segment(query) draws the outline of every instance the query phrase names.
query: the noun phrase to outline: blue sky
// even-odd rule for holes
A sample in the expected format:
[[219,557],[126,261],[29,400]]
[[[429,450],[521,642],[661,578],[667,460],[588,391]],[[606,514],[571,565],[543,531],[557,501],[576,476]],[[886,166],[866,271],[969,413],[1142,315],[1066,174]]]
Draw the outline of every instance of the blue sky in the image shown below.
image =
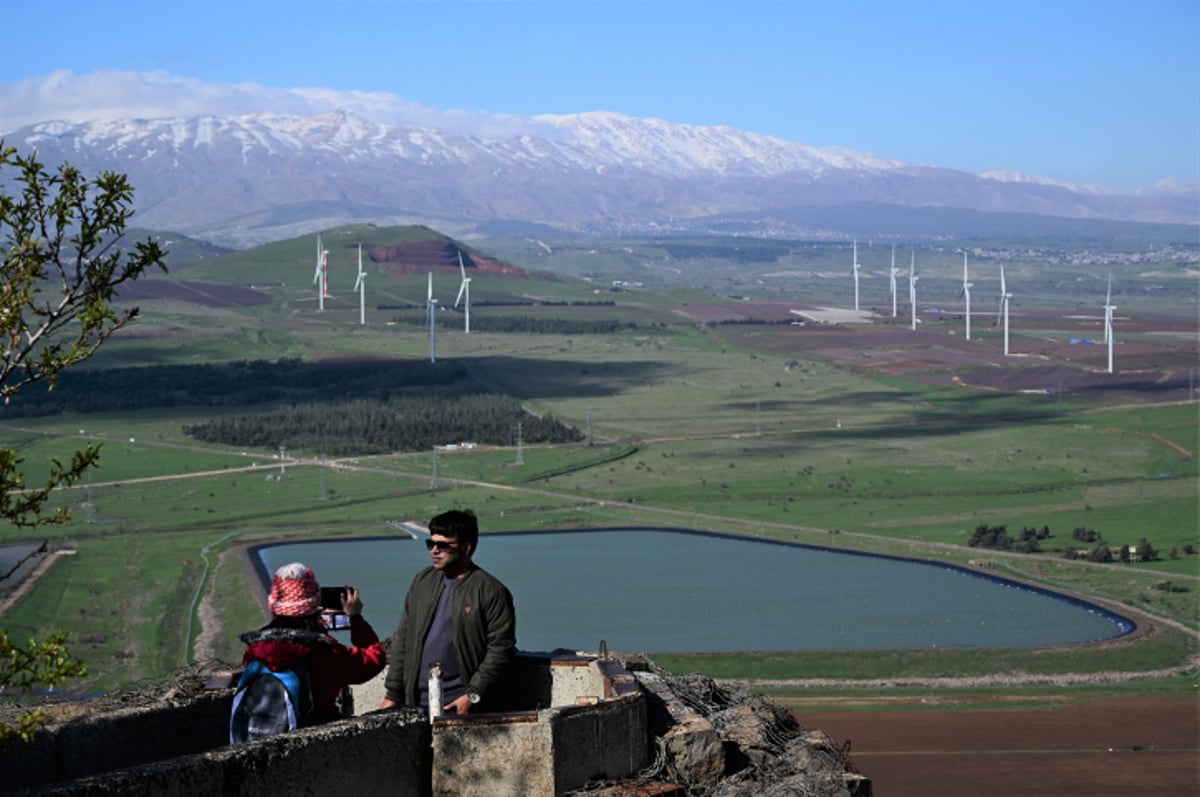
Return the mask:
[[494,133],[531,116],[603,110],[688,124],[724,125],[817,146],[839,146],[916,163],[934,164],[973,172],[1008,170],[1057,179],[1124,187],[1147,186],[1161,179],[1200,180],[1200,0],[738,0],[476,2],[385,0],[62,0],[9,7],[5,20],[20,27],[0,48],[0,132],[41,119],[263,112],[307,113],[342,105],[385,121],[448,124]]

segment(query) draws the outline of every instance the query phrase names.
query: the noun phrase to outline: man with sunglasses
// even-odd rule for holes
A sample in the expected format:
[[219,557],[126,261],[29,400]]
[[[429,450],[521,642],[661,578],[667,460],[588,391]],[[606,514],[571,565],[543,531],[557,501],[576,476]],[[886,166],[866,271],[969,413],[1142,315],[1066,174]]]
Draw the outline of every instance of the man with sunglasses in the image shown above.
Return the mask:
[[452,510],[434,517],[428,524],[430,536],[425,542],[431,556],[431,565],[414,576],[388,657],[390,663],[386,679],[386,692],[381,708],[404,705],[428,707],[430,665],[439,663],[442,675],[443,710],[463,715],[476,711],[494,710],[504,704],[501,693],[503,677],[516,652],[514,604],[510,592],[499,580],[474,564],[472,558],[478,544],[478,521],[472,511]]

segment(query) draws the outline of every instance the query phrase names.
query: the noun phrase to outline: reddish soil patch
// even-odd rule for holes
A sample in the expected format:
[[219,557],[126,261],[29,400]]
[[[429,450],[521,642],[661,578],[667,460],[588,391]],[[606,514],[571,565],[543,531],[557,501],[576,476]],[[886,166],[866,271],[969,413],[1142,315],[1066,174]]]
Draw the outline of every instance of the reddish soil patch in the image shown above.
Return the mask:
[[690,303],[681,305],[675,312],[691,320],[701,323],[713,323],[733,321],[759,321],[763,322],[802,321],[800,316],[792,312],[798,306],[794,303],[759,301],[746,301],[735,304],[723,303],[710,304]]
[[262,305],[272,300],[268,293],[246,285],[229,285],[195,281],[144,280],[124,284],[120,287],[119,296],[121,301],[141,302],[156,299],[165,299],[189,302],[209,307],[230,307]]
[[533,278],[533,272],[461,250],[451,242],[442,240],[414,240],[391,246],[369,246],[364,249],[378,272],[396,276],[403,276],[423,273],[433,270],[452,270],[459,273],[458,257],[461,252],[464,267],[469,276],[481,274],[525,278]]
[[822,729],[839,743],[851,742],[851,760],[872,782],[874,793],[883,797],[925,797],[944,794],[968,794],[974,797],[1010,797],[1014,795],[1088,795],[1092,797],[1124,797],[1135,794],[1194,796],[1200,793],[1200,696],[1095,698],[1045,709],[943,710],[802,712],[796,715],[804,727]]

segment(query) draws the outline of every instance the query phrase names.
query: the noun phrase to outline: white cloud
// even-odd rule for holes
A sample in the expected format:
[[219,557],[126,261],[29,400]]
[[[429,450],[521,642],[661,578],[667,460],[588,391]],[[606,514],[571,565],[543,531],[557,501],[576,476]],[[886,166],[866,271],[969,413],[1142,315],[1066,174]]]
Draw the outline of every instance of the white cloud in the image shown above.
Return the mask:
[[80,75],[66,70],[0,85],[0,133],[12,131],[29,124],[54,120],[75,122],[129,118],[174,118],[210,115],[229,116],[264,113],[306,117],[342,109],[380,123],[426,127],[488,138],[501,138],[536,131],[545,136],[551,128],[527,117],[460,110],[449,111],[430,108],[389,93],[305,88],[280,89],[252,83],[230,84],[211,83],[161,72],[143,72],[109,70]]

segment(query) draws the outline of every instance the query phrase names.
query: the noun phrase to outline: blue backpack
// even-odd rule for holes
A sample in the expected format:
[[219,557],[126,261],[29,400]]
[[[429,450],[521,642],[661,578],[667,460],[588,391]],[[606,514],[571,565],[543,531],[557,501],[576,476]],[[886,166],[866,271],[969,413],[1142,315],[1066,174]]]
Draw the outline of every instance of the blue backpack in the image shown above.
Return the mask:
[[300,661],[293,669],[274,671],[256,659],[246,666],[235,691],[230,720],[230,743],[251,741],[301,727],[312,706],[311,687],[307,665]]

